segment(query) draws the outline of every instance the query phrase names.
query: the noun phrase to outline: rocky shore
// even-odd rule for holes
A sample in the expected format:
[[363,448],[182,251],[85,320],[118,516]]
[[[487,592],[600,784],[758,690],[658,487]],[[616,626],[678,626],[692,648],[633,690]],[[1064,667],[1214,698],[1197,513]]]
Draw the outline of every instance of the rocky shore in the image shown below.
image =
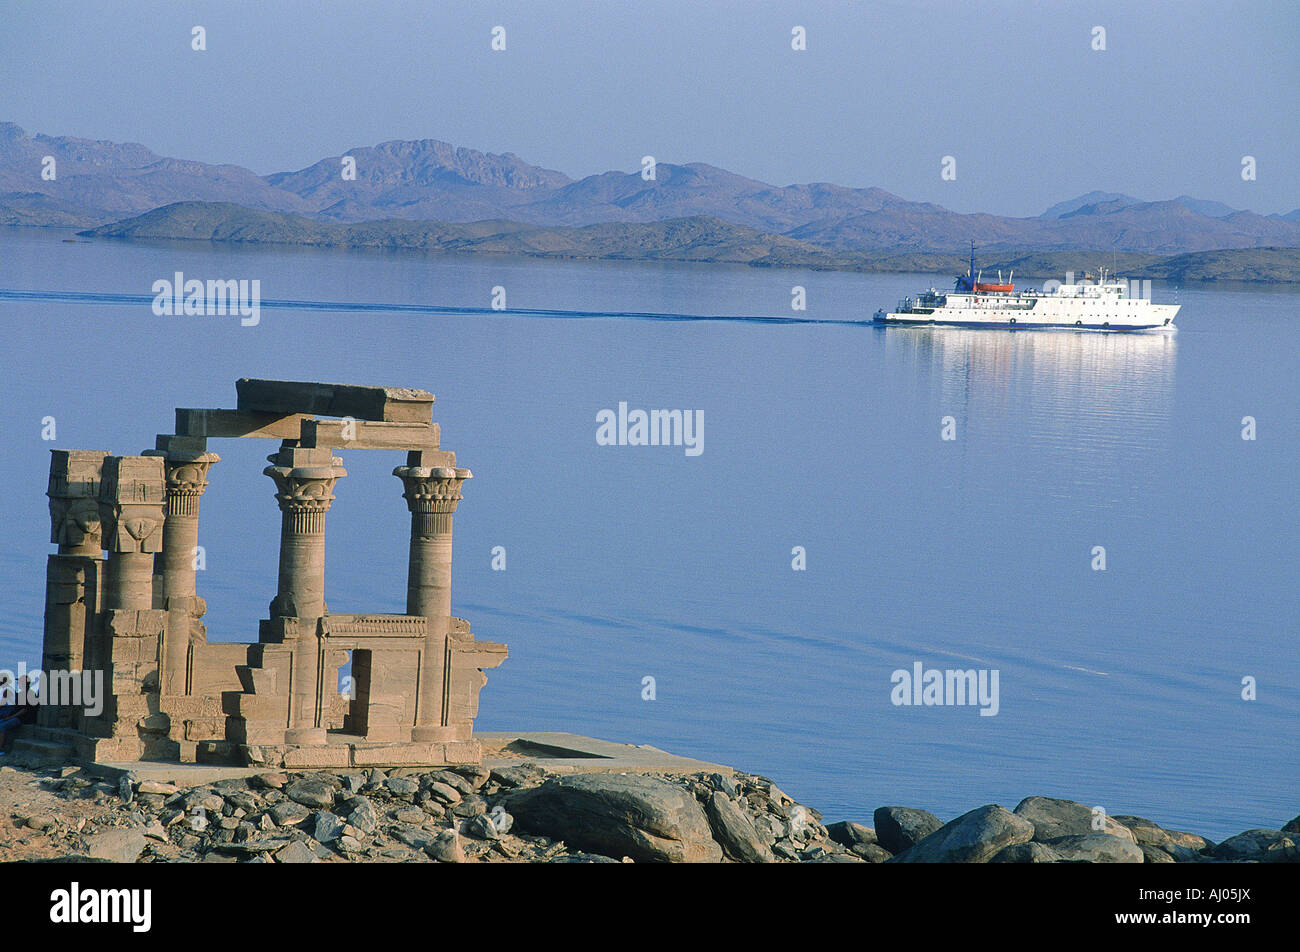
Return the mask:
[[1300,816],[1277,828],[1251,829],[1217,844],[1194,833],[1169,830],[1139,816],[1097,814],[1083,803],[1031,795],[1013,810],[986,804],[948,822],[922,809],[884,805],[874,811],[873,827],[848,821],[826,823],[818,810],[795,802],[767,778],[746,774],[555,773],[533,762],[503,767],[411,768],[338,772],[273,772],[190,787],[124,775],[114,784],[75,766],[39,772],[0,766],[0,861],[59,859],[120,862],[533,862],[948,863],[1149,863],[1300,862]]

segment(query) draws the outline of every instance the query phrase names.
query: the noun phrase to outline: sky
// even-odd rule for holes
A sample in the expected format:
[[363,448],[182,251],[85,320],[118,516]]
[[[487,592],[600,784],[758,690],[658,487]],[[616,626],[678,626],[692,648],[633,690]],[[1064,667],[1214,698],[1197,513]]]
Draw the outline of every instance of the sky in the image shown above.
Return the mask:
[[[704,162],[777,185],[823,181],[855,187],[872,186],[960,211],[1033,216],[1055,202],[1098,188],[1153,201],[1188,194],[1267,214],[1300,208],[1300,4],[1298,0],[1051,2],[843,0],[700,0],[475,2],[362,0],[104,3],[100,0],[5,0],[0,22],[0,117],[34,133],[139,142],[163,155],[247,166],[260,174],[293,169],[385,140],[433,138],[488,152],[505,152],[576,177],[609,170],[639,171],[642,155],[673,163]],[[207,50],[190,49],[195,25],[205,27]],[[506,50],[490,49],[495,26],[505,27]],[[806,50],[790,48],[795,26],[806,30]],[[1256,180],[1241,177],[1245,156],[1254,157]],[[941,177],[945,155],[954,158],[955,179]],[[1106,49],[1097,51],[1095,27],[1103,27]]]

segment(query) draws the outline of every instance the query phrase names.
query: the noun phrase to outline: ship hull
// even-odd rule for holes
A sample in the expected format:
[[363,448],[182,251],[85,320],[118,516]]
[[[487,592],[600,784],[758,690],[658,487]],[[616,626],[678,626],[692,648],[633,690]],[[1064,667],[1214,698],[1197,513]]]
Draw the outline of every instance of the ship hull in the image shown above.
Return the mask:
[[1148,305],[1138,313],[1116,315],[1110,319],[1099,321],[1095,318],[1076,318],[1069,316],[1030,315],[1025,312],[987,308],[978,310],[969,308],[953,309],[937,308],[929,313],[907,312],[877,312],[873,320],[877,325],[926,326],[1020,330],[1064,330],[1114,332],[1171,332],[1175,330],[1173,321],[1179,309],[1178,305]]

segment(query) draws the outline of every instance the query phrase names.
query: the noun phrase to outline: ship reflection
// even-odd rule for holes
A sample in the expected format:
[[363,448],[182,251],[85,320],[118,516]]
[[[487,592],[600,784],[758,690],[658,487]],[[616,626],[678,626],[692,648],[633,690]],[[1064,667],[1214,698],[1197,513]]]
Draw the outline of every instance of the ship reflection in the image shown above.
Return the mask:
[[1025,413],[1031,418],[1060,418],[1067,415],[1103,428],[1122,420],[1129,429],[1165,428],[1172,410],[1177,345],[1173,334],[1048,331],[1011,332],[987,329],[930,328],[881,328],[889,356],[916,371],[915,383],[937,397],[941,406],[960,420],[982,411]]

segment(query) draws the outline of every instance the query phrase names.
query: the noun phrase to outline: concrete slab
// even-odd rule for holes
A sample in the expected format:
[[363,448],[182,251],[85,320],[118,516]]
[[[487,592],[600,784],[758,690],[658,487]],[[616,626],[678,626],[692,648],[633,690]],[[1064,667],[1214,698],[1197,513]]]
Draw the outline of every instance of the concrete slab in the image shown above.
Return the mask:
[[731,767],[675,755],[652,746],[617,743],[565,732],[490,732],[476,731],[473,737],[484,746],[484,766],[508,766],[530,760],[557,772],[636,772],[685,774],[701,772],[716,772],[729,775],[735,772]]
[[[688,774],[702,772],[714,772],[729,776],[735,772],[732,767],[675,755],[652,746],[617,743],[565,732],[475,732],[473,736],[484,748],[484,766],[503,767],[531,762],[557,773],[622,773]],[[87,765],[88,770],[113,782],[129,772],[137,779],[170,782],[186,787],[212,783],[219,780],[277,771],[267,766],[252,767],[139,761],[118,763],[104,762]],[[351,771],[358,768],[319,768],[325,770]],[[289,771],[304,772],[311,768],[284,768]]]

